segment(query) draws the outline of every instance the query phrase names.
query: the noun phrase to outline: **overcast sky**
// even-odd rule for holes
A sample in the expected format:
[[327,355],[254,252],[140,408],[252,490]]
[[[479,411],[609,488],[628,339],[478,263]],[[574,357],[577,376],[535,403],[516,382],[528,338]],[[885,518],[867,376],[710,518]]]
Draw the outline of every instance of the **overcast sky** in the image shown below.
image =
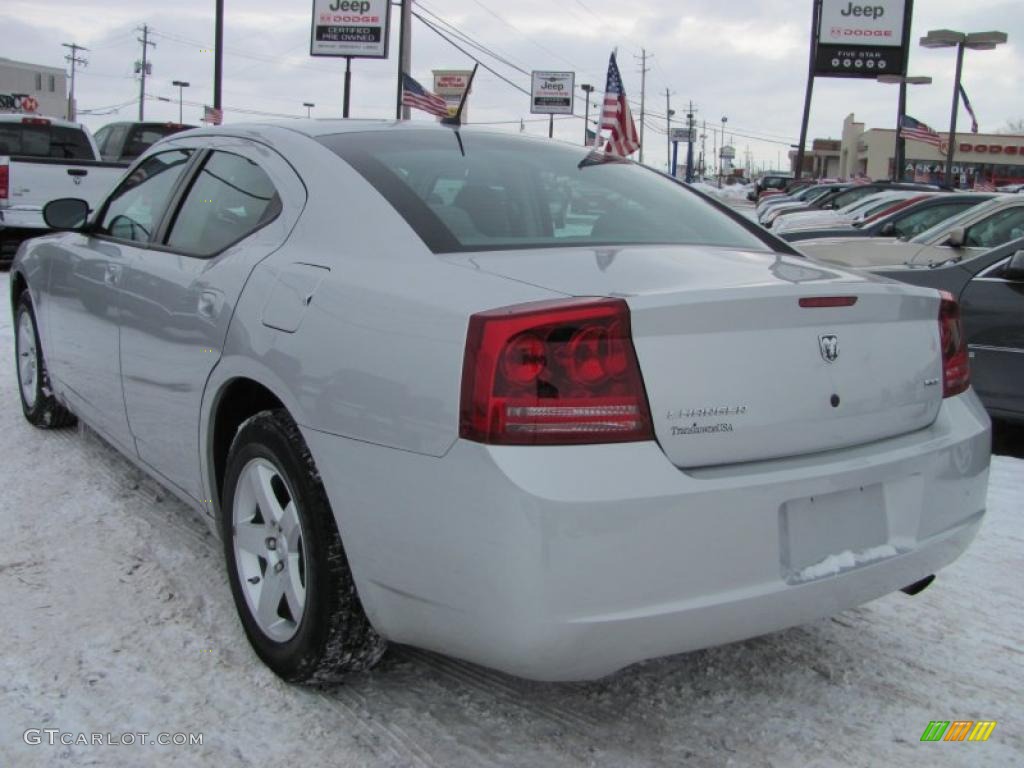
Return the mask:
[[[811,0],[518,0],[424,0],[419,9],[435,13],[523,69],[576,70],[577,80],[603,87],[609,52],[617,46],[620,68],[630,99],[640,99],[639,56],[643,47],[652,55],[646,79],[648,123],[645,135],[645,162],[664,163],[667,152],[664,131],[667,87],[673,107],[681,117],[692,99],[699,121],[707,120],[707,153],[712,154],[712,126],[720,130],[722,116],[727,116],[726,133],[741,161],[748,147],[756,162],[774,166],[798,137],[806,81]],[[154,31],[153,74],[147,83],[147,95],[174,99],[174,103],[146,101],[146,119],[178,119],[176,79],[192,82],[184,100],[212,104],[214,0],[103,0],[55,0],[44,7],[35,0],[4,0],[0,12],[6,58],[63,67],[64,42],[88,46],[89,67],[80,71],[76,88],[80,110],[126,105],[118,111],[81,118],[93,129],[116,119],[136,119],[139,84],[131,70],[141,51],[136,28],[146,22]],[[308,57],[312,2],[279,0],[226,0],[224,105],[228,122],[250,119],[237,108],[304,117],[303,101],[315,102],[314,117],[341,117],[344,60]],[[941,131],[948,126],[955,61],[954,49],[925,50],[915,42],[930,29],[1008,32],[1010,43],[994,51],[966,52],[963,80],[984,132],[1006,130],[1008,120],[1024,119],[1024,1],[1014,0],[916,0],[909,74],[932,76],[933,85],[910,87],[908,113]],[[840,137],[843,118],[851,111],[869,127],[891,127],[895,124],[897,88],[870,80],[816,79],[809,137]],[[471,101],[471,122],[510,121],[498,128],[518,131],[521,117],[528,133],[547,134],[547,118],[529,115],[529,98],[481,68]],[[396,59],[353,61],[352,117],[394,117]],[[430,88],[430,69],[469,67],[473,62],[416,20],[413,24],[413,75]],[[556,138],[582,141],[583,120],[562,118],[555,123]],[[485,57],[505,76],[528,90],[529,77]],[[185,104],[184,122],[198,122],[202,107]],[[397,24],[393,25],[392,52],[397,52]],[[959,125],[969,130],[969,118],[962,114]],[[582,93],[576,111],[583,114]]]

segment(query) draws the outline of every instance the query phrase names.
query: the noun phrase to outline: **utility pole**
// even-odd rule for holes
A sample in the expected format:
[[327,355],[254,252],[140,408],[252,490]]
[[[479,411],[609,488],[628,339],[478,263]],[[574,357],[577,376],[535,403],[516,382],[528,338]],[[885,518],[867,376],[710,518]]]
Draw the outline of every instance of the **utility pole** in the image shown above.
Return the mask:
[[699,166],[700,170],[701,179],[703,182],[703,179],[706,174],[706,134],[707,136],[706,120],[702,120],[701,146],[701,150]]
[[140,28],[143,36],[139,41],[142,45],[142,56],[141,63],[136,62],[136,72],[141,73],[139,103],[139,121],[144,121],[144,110],[145,88],[146,78],[149,73],[151,66],[148,62],[148,47],[151,46],[155,48],[156,44],[148,39],[149,30],[148,25],[144,25]]
[[671,119],[674,114],[670,107],[670,91],[668,87],[665,88],[666,106],[666,124],[667,146],[667,159],[666,161],[669,172],[671,172],[671,146],[672,142],[671,135]]
[[[645,65],[648,58],[645,48],[642,48],[642,53],[640,57],[633,56],[641,60],[641,96],[640,117],[639,140],[639,155],[638,160],[642,165],[643,161],[644,147],[643,148],[644,140],[645,95],[646,73],[651,70]],[[650,57],[654,57],[652,53]]]
[[76,117],[75,95],[75,82],[76,64],[84,67],[88,64],[87,60],[78,57],[78,51],[88,51],[88,49],[74,43],[70,44],[64,43],[62,46],[70,49],[70,53],[64,58],[69,62],[71,66],[70,70],[71,74],[70,89],[67,106],[67,120],[74,121]]
[[215,11],[214,72],[213,97],[213,108],[216,114],[222,114],[223,51],[224,9],[224,0],[216,0]]
[[694,111],[692,99],[689,103],[689,109],[687,115],[687,163],[686,180],[689,184],[693,182],[693,161],[694,125]]

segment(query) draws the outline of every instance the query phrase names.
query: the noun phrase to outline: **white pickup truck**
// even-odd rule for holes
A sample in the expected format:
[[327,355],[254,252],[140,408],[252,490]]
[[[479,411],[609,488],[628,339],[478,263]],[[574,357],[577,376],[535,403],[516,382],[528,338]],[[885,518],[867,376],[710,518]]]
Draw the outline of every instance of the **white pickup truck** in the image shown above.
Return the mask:
[[101,161],[96,145],[87,129],[79,124],[59,119],[19,114],[0,114],[0,263],[11,261],[22,239],[46,233],[47,228],[42,216],[42,207],[53,199],[72,197],[84,199],[93,206],[99,203],[122,175],[127,164]]

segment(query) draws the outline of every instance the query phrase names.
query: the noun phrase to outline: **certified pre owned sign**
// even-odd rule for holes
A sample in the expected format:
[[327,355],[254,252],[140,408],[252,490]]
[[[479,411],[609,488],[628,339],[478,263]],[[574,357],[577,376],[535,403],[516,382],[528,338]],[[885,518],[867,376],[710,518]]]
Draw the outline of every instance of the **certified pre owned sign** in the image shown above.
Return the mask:
[[388,31],[389,9],[388,0],[314,0],[310,53],[314,56],[343,56],[363,58],[388,58]]
[[817,51],[815,58],[815,74],[819,76],[862,77],[874,78],[881,74],[898,74],[903,72],[909,28],[905,25],[907,0],[822,0]]

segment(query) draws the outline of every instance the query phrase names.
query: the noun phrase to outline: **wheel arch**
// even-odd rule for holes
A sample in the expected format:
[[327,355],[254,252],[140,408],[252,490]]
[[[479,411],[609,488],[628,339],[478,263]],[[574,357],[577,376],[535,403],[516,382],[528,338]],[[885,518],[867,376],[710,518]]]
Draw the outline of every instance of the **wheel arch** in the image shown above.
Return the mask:
[[206,461],[208,486],[213,494],[208,502],[219,507],[229,450],[235,435],[243,422],[260,411],[271,409],[283,409],[289,412],[294,420],[296,414],[287,407],[284,399],[259,380],[245,375],[238,375],[225,380],[219,387],[211,403],[207,420]]

